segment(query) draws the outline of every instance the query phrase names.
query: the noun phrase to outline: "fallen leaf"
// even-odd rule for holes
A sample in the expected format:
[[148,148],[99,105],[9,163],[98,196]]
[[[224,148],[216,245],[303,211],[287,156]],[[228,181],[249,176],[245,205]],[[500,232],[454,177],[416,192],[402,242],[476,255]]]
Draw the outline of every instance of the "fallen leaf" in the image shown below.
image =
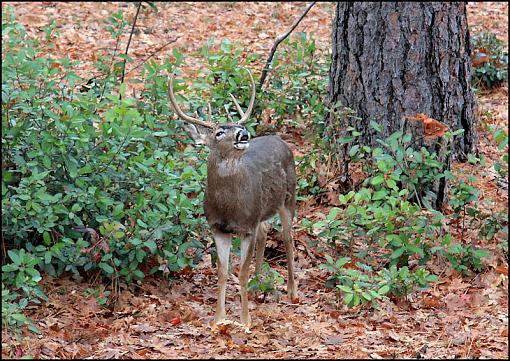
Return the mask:
[[413,116],[408,116],[407,119],[423,122],[424,126],[424,138],[429,139],[444,136],[445,132],[449,130],[449,127],[445,124],[422,113],[420,113]]
[[338,345],[343,343],[344,342],[344,338],[341,336],[337,335],[333,335],[331,336],[327,335],[323,337],[322,337],[324,341],[324,344],[329,345]]
[[504,274],[504,275],[508,276],[508,266],[500,265],[495,268],[495,271],[498,273]]

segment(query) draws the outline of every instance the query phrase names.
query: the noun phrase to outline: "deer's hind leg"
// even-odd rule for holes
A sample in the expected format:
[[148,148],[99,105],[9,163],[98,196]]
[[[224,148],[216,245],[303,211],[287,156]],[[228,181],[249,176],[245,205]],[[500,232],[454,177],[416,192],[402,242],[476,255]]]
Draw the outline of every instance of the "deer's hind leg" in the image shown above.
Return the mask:
[[251,319],[249,315],[248,304],[248,300],[247,287],[249,276],[249,269],[251,262],[253,254],[253,250],[255,242],[256,232],[255,228],[255,232],[241,237],[241,252],[240,271],[239,280],[240,284],[241,302],[241,322],[245,325],[249,327],[251,324]]
[[294,277],[294,256],[293,258],[294,246],[293,241],[291,235],[291,231],[293,214],[293,210],[286,206],[282,206],[279,210],[280,217],[282,226],[282,236],[285,245],[287,258],[288,279],[287,286],[288,296],[291,302],[297,297],[297,292]]

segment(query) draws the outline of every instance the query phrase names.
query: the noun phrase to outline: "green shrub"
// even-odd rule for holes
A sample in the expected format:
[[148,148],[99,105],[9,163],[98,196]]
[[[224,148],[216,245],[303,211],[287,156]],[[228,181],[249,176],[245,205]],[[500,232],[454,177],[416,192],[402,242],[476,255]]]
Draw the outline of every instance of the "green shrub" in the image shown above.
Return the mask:
[[252,278],[248,283],[248,290],[253,291],[258,291],[264,294],[271,294],[278,298],[279,294],[277,287],[278,285],[282,285],[284,282],[282,275],[278,272],[270,268],[269,264],[264,262],[261,267],[261,271]]
[[39,304],[43,301],[47,301],[47,298],[40,288],[38,284],[41,279],[39,271],[35,268],[40,259],[22,249],[20,250],[8,250],[7,254],[12,262],[2,265],[2,324],[8,332],[14,332],[19,340],[20,336],[20,328],[28,325],[28,329],[36,333],[41,333],[33,322],[23,314],[23,310],[31,303],[35,304]]
[[[428,191],[436,181],[444,177],[453,180],[453,174],[439,162],[437,154],[428,152],[424,147],[416,151],[410,145],[411,135],[396,132],[385,139],[376,140],[382,147],[352,146],[349,152],[352,161],[360,162],[366,177],[355,190],[339,196],[340,206],[331,208],[324,220],[307,224],[320,239],[326,240],[328,247],[324,250],[327,262],[321,266],[333,273],[328,282],[335,284],[344,297],[346,304],[351,307],[378,299],[387,294],[394,296],[406,295],[417,288],[423,288],[437,279],[426,267],[435,254],[446,258],[454,269],[466,274],[472,271],[478,272],[483,269],[483,259],[489,254],[485,250],[459,244],[451,244],[451,235],[447,233],[444,224],[460,217],[470,217],[470,226],[483,219],[474,203],[477,199],[477,189],[462,181],[453,183],[450,204],[454,209],[454,214],[448,218],[439,211],[432,209],[431,205],[435,200],[435,194]],[[350,142],[360,134],[350,127],[345,138],[339,139],[339,143]],[[448,140],[459,132],[444,134]],[[372,127],[378,129],[378,124],[372,123]]]
[[473,86],[490,89],[501,85],[507,79],[508,67],[508,54],[505,50],[505,43],[498,39],[494,33],[489,33],[481,32],[471,37],[471,44],[474,56],[473,61],[474,66],[473,81]]
[[319,172],[324,172],[324,170],[317,171],[316,164],[325,163],[325,152],[322,151],[326,145],[321,138],[315,135],[321,134],[324,127],[324,103],[327,97],[327,87],[329,80],[329,70],[330,56],[317,48],[315,40],[303,32],[293,34],[281,44],[273,59],[267,82],[260,95],[259,100],[261,108],[269,111],[271,120],[278,127],[288,123],[292,125],[305,125],[304,136],[316,146],[302,156],[297,158],[299,175],[298,180],[298,199],[302,200],[305,197],[318,195],[324,191],[318,181]]
[[314,39],[308,39],[306,32],[301,32],[292,35],[283,42],[273,58],[271,71],[268,76],[268,81],[260,98],[265,107],[274,111],[273,117],[279,125],[286,120],[294,124],[300,124],[300,117],[305,121],[309,120],[314,124],[322,123],[323,114],[323,102],[327,94],[329,63],[329,57],[318,50]]
[[490,130],[498,147],[498,150],[503,153],[501,157],[500,161],[496,161],[494,164],[494,168],[498,173],[503,182],[506,182],[508,188],[508,181],[507,177],[508,173],[508,133],[505,129],[499,128],[493,125],[490,128]]
[[333,273],[328,279],[327,283],[336,287],[343,296],[344,303],[349,307],[355,307],[359,305],[374,302],[385,297],[394,296],[392,297],[404,296],[410,293],[417,288],[424,289],[428,287],[429,283],[437,281],[438,277],[432,274],[424,268],[418,268],[412,273],[407,266],[399,268],[394,265],[388,268],[384,268],[376,273],[370,265],[356,261],[356,268],[348,268],[344,266],[351,261],[351,257],[344,257],[334,260],[331,256],[326,255],[326,263],[321,264],[320,267]]
[[[74,63],[66,59],[53,59],[46,49],[51,45],[51,35],[46,45],[28,37],[23,27],[16,22],[12,13],[6,11],[3,18],[3,33],[7,40],[2,42],[2,161],[4,171],[2,181],[2,218],[3,240],[11,247],[26,248],[37,257],[41,269],[55,276],[67,271],[79,275],[80,271],[101,270],[105,276],[140,280],[148,272],[156,272],[160,264],[150,264],[149,259],[163,259],[171,270],[178,270],[199,260],[203,246],[198,236],[204,225],[201,208],[206,170],[203,154],[195,148],[184,146],[190,141],[177,122],[167,120],[171,113],[166,102],[159,101],[167,94],[166,77],[160,72],[173,70],[170,59],[161,64],[152,61],[145,65],[144,91],[139,99],[128,98],[128,85],[119,84],[119,69],[115,67],[99,84],[103,97],[92,88],[79,93],[79,84],[83,82],[72,70]],[[97,67],[107,70],[104,59]]]

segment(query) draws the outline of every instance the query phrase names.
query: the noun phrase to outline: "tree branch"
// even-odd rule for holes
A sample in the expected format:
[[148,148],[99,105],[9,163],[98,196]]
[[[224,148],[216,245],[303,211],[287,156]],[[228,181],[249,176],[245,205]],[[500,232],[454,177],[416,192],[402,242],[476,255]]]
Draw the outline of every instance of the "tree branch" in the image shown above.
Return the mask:
[[279,36],[276,39],[271,50],[269,57],[262,71],[259,86],[259,90],[261,89],[271,65],[275,52],[280,43],[288,37],[293,30],[294,30],[309,11],[317,2],[311,2],[308,6],[302,15],[295,21],[291,27],[286,33]]
[[177,38],[172,39],[157,49],[148,56],[140,63],[129,70],[126,74],[128,74],[135,70],[144,64],[151,58],[167,46],[172,43],[176,42],[180,37],[175,37]]
[[[137,10],[133,22],[130,34],[124,55],[128,56],[127,55],[128,51],[131,41],[134,30],[138,16],[141,8],[142,3],[141,0],[138,4]],[[125,70],[127,58],[125,56],[123,63],[123,69],[122,73],[121,82],[122,84],[124,82],[125,72]]]

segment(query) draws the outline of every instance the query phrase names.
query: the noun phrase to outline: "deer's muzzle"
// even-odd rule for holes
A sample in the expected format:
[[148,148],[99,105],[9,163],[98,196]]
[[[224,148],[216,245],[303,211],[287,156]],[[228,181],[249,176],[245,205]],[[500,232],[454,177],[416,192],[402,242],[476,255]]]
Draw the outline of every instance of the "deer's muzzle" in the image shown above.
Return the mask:
[[247,148],[248,148],[249,144],[250,135],[248,131],[243,127],[244,128],[239,129],[236,134],[236,140],[233,146],[237,149],[243,150]]

